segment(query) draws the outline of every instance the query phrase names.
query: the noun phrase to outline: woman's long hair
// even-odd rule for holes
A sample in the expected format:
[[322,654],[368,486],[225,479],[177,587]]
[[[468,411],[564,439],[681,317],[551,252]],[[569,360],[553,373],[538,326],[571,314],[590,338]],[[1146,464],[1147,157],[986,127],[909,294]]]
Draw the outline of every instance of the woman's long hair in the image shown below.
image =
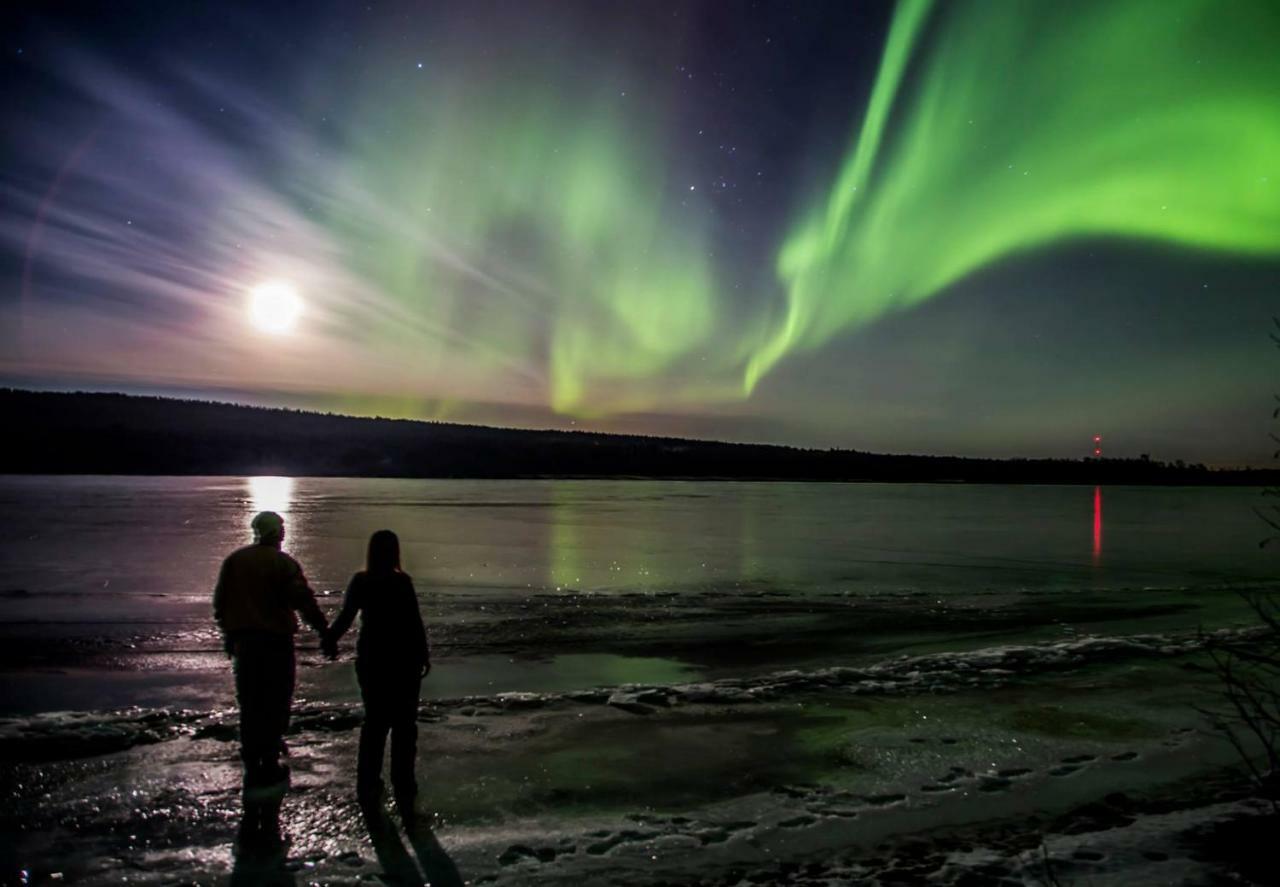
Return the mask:
[[366,569],[368,573],[388,573],[401,571],[399,539],[394,532],[385,529],[374,532],[370,537],[367,550]]

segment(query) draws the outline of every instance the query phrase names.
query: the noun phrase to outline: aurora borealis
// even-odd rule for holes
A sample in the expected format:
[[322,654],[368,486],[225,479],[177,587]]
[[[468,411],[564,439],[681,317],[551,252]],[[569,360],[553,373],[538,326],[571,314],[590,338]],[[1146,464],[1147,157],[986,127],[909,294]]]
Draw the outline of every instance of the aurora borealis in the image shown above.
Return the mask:
[[[234,14],[151,6],[19,11],[3,65],[20,98],[4,109],[3,384],[157,391],[379,414],[963,454],[1081,455],[1094,432],[1123,452],[1233,463],[1266,461],[1273,356],[1265,339],[1280,287],[1280,7],[1266,1],[1128,0],[1074,4],[904,1],[872,4],[526,3],[327,5],[269,12],[248,4]],[[294,334],[267,338],[245,327],[245,293],[270,279],[289,280],[307,303]]]
[[[1026,2],[1004,4],[999,15],[970,2],[938,6],[936,31],[892,145],[874,182],[870,180],[891,108],[931,10],[928,0],[907,0],[895,18],[861,133],[826,201],[785,243],[777,263],[789,297],[785,324],[750,365],[749,382],[796,345],[819,344],[840,331],[936,294],[957,279],[1007,254],[1072,237],[1115,235],[1168,241],[1186,246],[1265,255],[1280,252],[1280,184],[1270,179],[1280,158],[1280,53],[1274,52],[1276,9],[1237,4],[1225,11],[1195,0],[1155,0],[1073,5]],[[991,72],[1018,72],[1004,83]]]

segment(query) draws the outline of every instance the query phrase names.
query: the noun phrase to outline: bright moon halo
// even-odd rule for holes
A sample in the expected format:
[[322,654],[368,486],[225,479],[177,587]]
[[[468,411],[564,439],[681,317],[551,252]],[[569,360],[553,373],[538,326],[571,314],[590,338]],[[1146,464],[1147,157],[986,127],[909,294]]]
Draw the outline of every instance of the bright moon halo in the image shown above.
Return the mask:
[[259,330],[275,334],[282,334],[291,331],[296,324],[303,307],[302,301],[293,285],[284,281],[268,281],[258,285],[251,290],[249,307],[251,323]]

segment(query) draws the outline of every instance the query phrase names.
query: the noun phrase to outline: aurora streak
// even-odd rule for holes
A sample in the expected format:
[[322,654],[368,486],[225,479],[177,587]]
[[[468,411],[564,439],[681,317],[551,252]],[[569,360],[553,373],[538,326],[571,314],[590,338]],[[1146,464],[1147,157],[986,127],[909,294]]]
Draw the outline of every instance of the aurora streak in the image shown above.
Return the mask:
[[[864,126],[828,199],[808,214],[780,250],[777,269],[786,289],[786,319],[749,362],[745,378],[747,391],[788,351],[819,346],[841,332],[935,295],[955,280],[1006,255],[1072,237],[1115,235],[1171,241],[1184,246],[1263,254],[1280,252],[1280,184],[1274,175],[1280,152],[1280,55],[1272,50],[1280,15],[1274,4],[1233,4],[1227,16],[1221,6],[1204,0],[1138,0],[1091,4],[1006,3],[990,16],[991,5],[959,1],[934,8],[936,34],[921,48],[921,23],[930,13],[930,0],[903,0],[893,24]],[[918,81],[897,110],[888,110],[918,49]],[[891,115],[899,132],[885,134]]]
[[[1116,0],[1078,3],[903,0],[895,5],[821,3],[795,10],[673,3],[398,4],[363,14],[337,6],[307,19],[247,7],[248,28],[172,9],[141,29],[92,10],[46,26],[38,9],[13,39],[30,47],[2,62],[24,88],[6,114],[0,248],[11,285],[0,300],[2,384],[208,394],[377,415],[803,442],[986,452],[1013,429],[1039,426],[1033,405],[1052,395],[1063,424],[1028,445],[1032,452],[1055,452],[1048,437],[1103,430],[1122,447],[1126,403],[1176,377],[1179,435],[1235,384],[1200,367],[1250,367],[1257,306],[1280,275],[1280,6],[1264,0]],[[270,339],[246,334],[246,294],[265,281],[287,281],[307,304],[291,334]],[[1139,304],[1195,274],[1166,321],[1191,333],[1153,332],[1140,342]],[[1064,324],[1056,306],[1076,299],[1098,318]],[[1058,337],[1052,370],[1043,368],[1045,334]],[[1129,338],[1090,349],[1116,323]],[[1118,275],[1131,255],[1143,270]],[[1208,299],[1232,300],[1228,316]]]

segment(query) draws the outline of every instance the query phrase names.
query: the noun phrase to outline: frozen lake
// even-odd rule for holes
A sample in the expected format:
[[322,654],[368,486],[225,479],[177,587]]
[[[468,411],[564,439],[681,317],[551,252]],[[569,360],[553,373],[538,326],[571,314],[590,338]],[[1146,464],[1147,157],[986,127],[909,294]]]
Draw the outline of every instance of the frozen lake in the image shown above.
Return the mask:
[[241,881],[361,883],[404,864],[406,850],[363,824],[350,785],[360,711],[350,660],[323,662],[304,633],[289,759],[295,778],[283,812],[292,843],[264,876],[232,848],[240,782],[230,670],[210,620],[210,592],[221,557],[248,540],[248,518],[267,507],[285,514],[288,550],[300,559],[331,616],[373,529],[394,528],[420,595],[435,652],[420,714],[419,778],[433,831],[408,836],[419,859],[444,851],[474,883],[738,883],[736,872],[809,865],[843,884],[902,861],[957,885],[979,870],[1036,878],[1040,823],[1056,821],[1058,870],[1077,882],[1134,883],[1160,858],[1169,883],[1195,882],[1213,868],[1179,844],[1187,830],[1251,812],[1212,787],[1234,754],[1195,709],[1218,700],[1216,681],[1199,670],[1203,629],[1234,630],[1248,622],[1236,590],[1268,587],[1273,553],[1258,549],[1260,490],[835,484],[190,478],[0,478],[0,781],[10,789],[0,828],[36,884],[57,874],[81,883],[118,883],[123,866],[138,883]]
[[[1164,630],[1216,623],[1237,611],[1227,588],[1267,580],[1271,553],[1260,550],[1259,490],[1199,488],[573,481],[493,481],[291,478],[8,477],[0,479],[0,631],[10,678],[0,696],[0,710],[98,709],[133,704],[227,705],[229,688],[210,618],[210,593],[221,557],[248,541],[248,520],[260,509],[278,510],[288,522],[286,548],[300,560],[331,615],[373,529],[392,528],[402,539],[405,570],[414,576],[440,663],[427,691],[434,696],[586,687],[754,672],[792,665],[856,663],[877,656],[1055,636],[1073,628]],[[314,659],[303,680],[303,694],[353,699],[351,682]]]

